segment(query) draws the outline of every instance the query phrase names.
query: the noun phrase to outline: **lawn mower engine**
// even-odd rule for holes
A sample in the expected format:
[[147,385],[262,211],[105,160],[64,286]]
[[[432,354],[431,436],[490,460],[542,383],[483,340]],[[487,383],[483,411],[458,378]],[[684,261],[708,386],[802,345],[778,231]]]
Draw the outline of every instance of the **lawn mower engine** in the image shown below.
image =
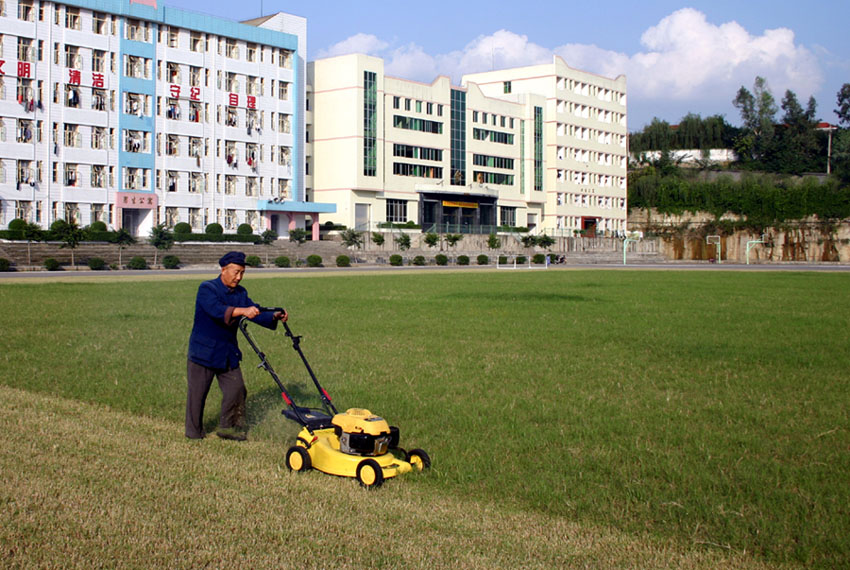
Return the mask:
[[391,426],[382,418],[373,414],[367,409],[352,408],[343,413],[336,414],[332,420],[336,435],[339,439],[340,451],[346,454],[364,456],[375,456],[384,455],[390,449],[397,448],[399,439],[399,431],[397,427]]

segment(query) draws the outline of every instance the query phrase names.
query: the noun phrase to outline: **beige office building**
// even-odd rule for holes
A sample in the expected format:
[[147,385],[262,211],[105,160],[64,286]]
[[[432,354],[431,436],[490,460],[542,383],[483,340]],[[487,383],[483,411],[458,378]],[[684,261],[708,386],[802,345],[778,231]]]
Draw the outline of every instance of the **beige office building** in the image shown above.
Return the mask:
[[381,58],[355,54],[318,60],[308,64],[307,190],[311,200],[336,204],[336,212],[326,218],[361,230],[373,231],[389,223],[415,222],[425,231],[486,234],[508,228],[527,227],[531,232],[565,236],[584,230],[586,234],[615,234],[626,230],[626,92],[624,76],[614,80],[571,69],[557,56],[552,63],[464,76],[461,86],[452,86],[448,77],[440,76],[429,84],[387,76]]

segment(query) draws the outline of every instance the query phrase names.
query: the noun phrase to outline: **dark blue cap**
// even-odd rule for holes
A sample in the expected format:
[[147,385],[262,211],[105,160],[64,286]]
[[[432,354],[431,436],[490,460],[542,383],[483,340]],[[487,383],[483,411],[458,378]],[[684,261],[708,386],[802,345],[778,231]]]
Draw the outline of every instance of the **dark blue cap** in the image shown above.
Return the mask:
[[244,267],[246,266],[245,255],[244,253],[235,251],[231,251],[226,254],[220,258],[219,263],[220,267],[225,267],[227,265],[232,263]]

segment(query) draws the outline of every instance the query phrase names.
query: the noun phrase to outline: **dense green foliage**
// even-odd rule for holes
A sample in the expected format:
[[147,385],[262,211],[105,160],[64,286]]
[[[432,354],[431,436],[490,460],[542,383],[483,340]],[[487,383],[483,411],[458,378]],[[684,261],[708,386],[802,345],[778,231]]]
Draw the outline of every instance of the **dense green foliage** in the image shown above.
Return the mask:
[[486,254],[481,254],[477,256],[477,264],[480,265],[487,265],[489,262],[489,258]]
[[705,150],[719,148],[732,148],[735,139],[741,130],[727,123],[724,117],[720,115],[711,116],[704,119],[699,115],[691,113],[681,119],[678,125],[672,126],[667,122],[656,118],[640,132],[631,133],[629,139],[629,148],[630,152],[637,154],[647,151],[660,150]]
[[255,255],[250,255],[246,257],[246,265],[250,267],[260,267],[262,262],[259,256]]
[[285,256],[279,256],[275,258],[274,262],[277,267],[284,268],[289,268],[291,265],[291,261],[289,257]]
[[459,255],[457,258],[457,265],[459,265],[464,266],[469,265],[470,261],[469,257],[465,255]]
[[180,266],[180,261],[178,257],[174,255],[166,255],[162,260],[162,264],[165,269],[176,269]]
[[186,222],[180,222],[174,225],[173,230],[175,234],[189,234],[192,232],[192,228],[190,224]]
[[403,264],[403,259],[401,255],[397,254],[392,254],[389,258],[389,262],[391,266],[402,266]]
[[738,183],[729,175],[720,175],[712,180],[704,180],[695,173],[676,168],[659,168],[649,166],[629,174],[628,198],[629,208],[654,208],[663,213],[679,214],[688,211],[695,212],[702,211],[712,213],[719,218],[725,211],[743,216],[749,224],[767,227],[792,220],[800,220],[814,215],[823,220],[838,220],[850,216],[850,188],[843,186],[834,178],[821,182],[813,178],[798,180],[788,177],[754,174],[744,175]]
[[128,264],[128,268],[134,270],[142,270],[147,269],[147,263],[143,256],[133,256]]
[[57,271],[61,268],[61,264],[54,258],[46,258],[43,264],[46,270],[51,271]]
[[426,261],[424,256],[422,255],[417,255],[412,259],[412,264],[416,266],[422,266],[426,265]]
[[246,223],[241,223],[237,228],[237,235],[249,235],[253,234],[253,229],[251,225]]
[[92,270],[103,270],[106,266],[106,262],[101,258],[97,257],[93,257],[88,259],[87,263],[89,268]]
[[312,254],[308,256],[306,260],[309,267],[322,267],[322,259],[320,255]]
[[435,257],[435,263],[438,265],[443,266],[447,265],[448,261],[448,257],[446,255],[442,254],[437,254]]
[[336,257],[336,263],[337,267],[350,267],[351,263],[350,257],[346,255],[340,255]]
[[223,234],[223,225],[216,223],[211,223],[206,226],[205,231],[206,234],[215,235],[219,235]]
[[1,271],[5,272],[10,270],[10,262],[8,259],[4,258],[0,258],[0,271]]

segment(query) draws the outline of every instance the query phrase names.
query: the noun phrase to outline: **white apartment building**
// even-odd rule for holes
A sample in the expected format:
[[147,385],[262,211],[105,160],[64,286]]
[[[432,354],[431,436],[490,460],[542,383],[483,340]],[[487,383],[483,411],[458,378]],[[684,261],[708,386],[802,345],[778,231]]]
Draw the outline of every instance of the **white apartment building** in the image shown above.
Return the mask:
[[242,23],[157,5],[155,0],[0,0],[0,227],[17,217],[48,227],[56,219],[73,220],[84,226],[99,219],[112,228],[126,227],[135,235],[147,235],[154,224],[188,222],[196,232],[215,221],[232,233],[240,223],[249,223],[257,233],[270,228],[285,236],[289,229],[310,224],[317,235],[320,214],[334,212],[332,204],[318,204],[305,200],[305,86],[306,20],[281,13]]
[[328,219],[357,229],[373,229],[387,223],[416,222],[425,231],[488,233],[500,227],[524,227],[551,235],[571,235],[575,232],[615,234],[626,230],[626,78],[609,79],[569,68],[558,56],[548,64],[464,76],[461,86],[452,86],[448,77],[439,77],[429,84],[386,76],[382,59],[354,53],[308,63],[312,123],[307,152],[312,175],[307,182],[317,200],[334,203],[337,209]]

